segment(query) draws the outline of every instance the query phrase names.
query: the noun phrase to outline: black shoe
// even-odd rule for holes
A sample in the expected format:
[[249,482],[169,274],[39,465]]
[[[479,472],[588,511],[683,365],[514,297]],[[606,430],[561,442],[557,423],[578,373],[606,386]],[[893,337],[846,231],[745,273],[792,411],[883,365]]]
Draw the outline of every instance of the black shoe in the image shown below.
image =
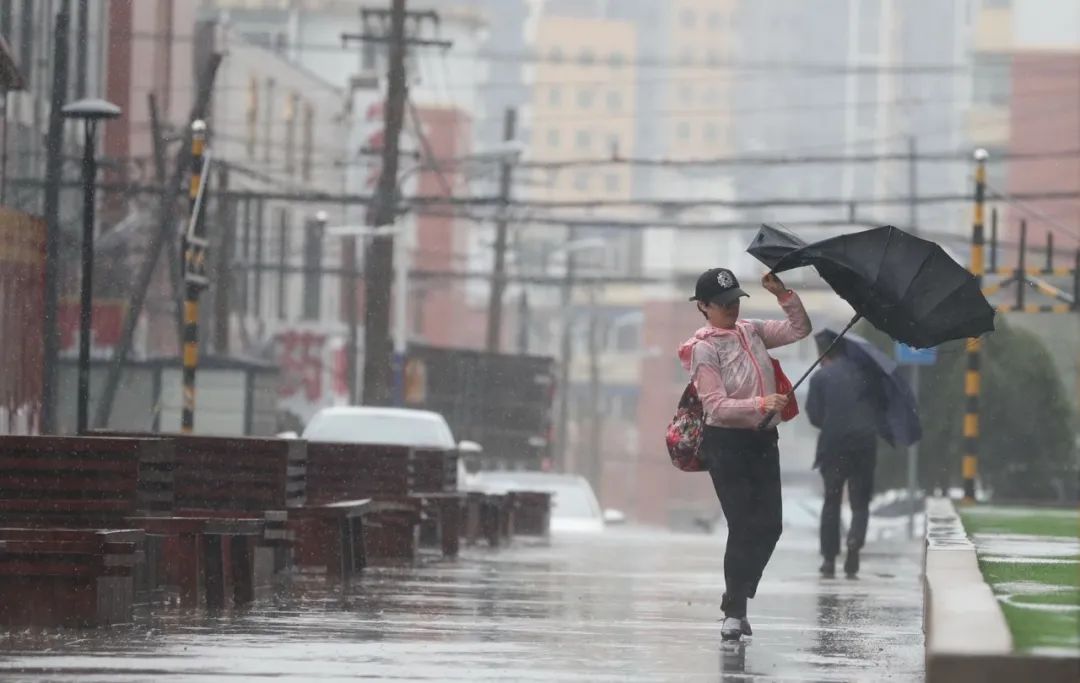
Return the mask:
[[849,548],[844,563],[844,570],[848,579],[852,579],[856,578],[859,570],[859,552],[857,549]]
[[743,617],[740,622],[741,630],[743,636],[752,636],[753,632],[749,620],[745,617]]
[[825,559],[819,570],[823,578],[835,578],[835,559]]
[[737,641],[741,639],[743,633],[739,618],[728,617],[723,620],[721,631],[721,637],[723,641]]

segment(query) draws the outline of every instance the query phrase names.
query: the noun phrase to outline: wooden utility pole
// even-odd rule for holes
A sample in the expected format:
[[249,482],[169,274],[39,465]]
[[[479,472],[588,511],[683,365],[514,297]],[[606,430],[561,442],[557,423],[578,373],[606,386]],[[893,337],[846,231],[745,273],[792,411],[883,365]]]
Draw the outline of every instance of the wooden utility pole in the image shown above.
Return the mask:
[[[500,184],[500,211],[497,223],[494,250],[494,266],[490,292],[487,322],[486,349],[490,352],[498,352],[500,348],[503,298],[506,286],[506,261],[508,218],[508,208],[512,183],[513,166],[509,160],[504,160],[501,165]],[[516,114],[515,109],[507,109],[505,113],[503,141],[510,142],[515,138]]]
[[[53,76],[46,154],[46,177],[44,201],[44,218],[47,226],[45,242],[43,325],[42,401],[39,428],[42,434],[51,434],[56,430],[57,378],[59,347],[58,311],[60,240],[60,188],[62,176],[64,130],[62,109],[66,103],[68,84],[70,1],[62,0],[55,19],[54,36]],[[27,7],[23,6],[25,24]]]
[[[406,54],[408,45],[428,45],[448,47],[450,43],[412,38],[406,36],[406,21],[411,18],[416,26],[425,20],[438,24],[438,15],[433,12],[406,12],[406,0],[393,0],[388,14],[385,10],[361,9],[366,29],[371,19],[381,19],[388,23],[388,31],[383,33],[342,34],[343,41],[379,42],[388,44],[388,91],[383,109],[384,123],[381,171],[373,201],[369,209],[368,224],[376,228],[394,224],[397,218],[399,145],[408,93],[406,78]],[[392,345],[390,337],[390,308],[394,267],[394,233],[390,233],[369,239],[366,247],[364,268],[365,310],[363,391],[362,402],[369,405],[389,405],[392,401]],[[349,349],[347,362],[355,364],[355,349]]]

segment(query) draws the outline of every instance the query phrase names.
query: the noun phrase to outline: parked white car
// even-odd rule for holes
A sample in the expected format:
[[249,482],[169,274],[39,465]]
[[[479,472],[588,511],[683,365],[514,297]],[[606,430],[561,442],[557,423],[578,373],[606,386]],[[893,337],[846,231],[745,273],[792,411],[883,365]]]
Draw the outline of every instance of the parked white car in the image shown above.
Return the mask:
[[[343,406],[323,408],[315,414],[304,429],[301,438],[315,442],[336,442],[404,446],[423,449],[457,450],[461,453],[472,453],[480,449],[476,443],[465,441],[457,443],[447,422],[441,414],[430,411],[400,408],[360,406]],[[463,458],[458,457],[458,488],[462,489],[466,476]]]
[[569,532],[601,532],[605,527],[605,522],[613,524],[624,521],[623,514],[613,510],[603,511],[589,482],[580,475],[527,471],[485,471],[477,474],[473,479],[473,487],[479,490],[490,492],[523,491],[538,491],[552,494],[551,530],[554,533]]

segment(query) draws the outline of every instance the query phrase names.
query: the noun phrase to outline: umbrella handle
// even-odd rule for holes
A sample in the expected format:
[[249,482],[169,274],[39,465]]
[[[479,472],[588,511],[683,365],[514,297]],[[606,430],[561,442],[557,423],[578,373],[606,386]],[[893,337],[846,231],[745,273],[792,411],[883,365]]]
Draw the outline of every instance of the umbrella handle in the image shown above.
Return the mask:
[[770,411],[758,425],[756,430],[760,431],[765,430],[768,425],[773,419],[777,413],[774,411]]

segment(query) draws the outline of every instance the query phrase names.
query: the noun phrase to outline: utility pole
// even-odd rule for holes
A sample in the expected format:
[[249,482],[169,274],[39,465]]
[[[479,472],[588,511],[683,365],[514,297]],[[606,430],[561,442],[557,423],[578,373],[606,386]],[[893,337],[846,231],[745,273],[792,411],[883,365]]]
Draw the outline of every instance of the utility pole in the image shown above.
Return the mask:
[[[500,184],[500,212],[496,227],[494,265],[488,310],[487,325],[486,348],[488,352],[498,352],[500,347],[502,315],[502,302],[506,285],[506,259],[508,220],[508,206],[510,201],[513,167],[508,158],[501,163]],[[503,140],[509,142],[514,139],[516,123],[516,111],[511,107],[505,111]]]
[[199,320],[199,296],[208,283],[206,264],[206,252],[208,244],[202,219],[207,181],[204,177],[207,170],[206,148],[206,123],[200,119],[191,123],[191,164],[189,189],[190,221],[184,237],[184,267],[185,289],[184,314],[184,344],[182,352],[183,376],[181,433],[193,433],[194,427],[196,373],[198,364]]
[[345,370],[347,387],[347,393],[350,405],[356,405],[359,401],[357,374],[358,336],[358,304],[356,294],[356,239],[352,237],[345,237],[342,241],[342,257],[346,288],[343,295],[348,332],[346,347],[346,366]]
[[60,188],[62,181],[62,160],[64,120],[62,111],[67,96],[68,84],[70,0],[62,0],[55,18],[54,39],[53,78],[47,143],[46,178],[44,197],[44,216],[46,224],[43,316],[42,403],[39,429],[42,434],[53,434],[56,429],[57,376],[59,348],[58,313],[60,224],[59,217]]
[[527,291],[523,286],[519,297],[518,320],[518,353],[522,355],[528,354],[529,350],[529,313],[530,311]]
[[[406,21],[411,18],[417,26],[424,20],[438,24],[438,15],[433,12],[406,12],[406,0],[392,0],[390,11],[362,9],[361,13],[366,28],[371,19],[388,20],[389,31],[381,36],[367,32],[360,34],[342,34],[343,42],[356,41],[388,43],[388,88],[384,111],[384,138],[380,176],[370,210],[368,224],[376,228],[394,224],[397,218],[399,146],[407,98],[406,55],[408,45],[430,45],[450,47],[446,41],[423,40],[406,36]],[[363,402],[369,405],[386,405],[392,402],[392,349],[389,326],[394,266],[394,233],[371,238],[366,247],[364,270],[365,306]],[[348,362],[355,363],[355,355],[350,355]]]
[[88,29],[89,19],[89,11],[88,0],[78,0],[78,13],[76,48],[76,70],[75,99],[84,99],[87,95],[87,78],[89,33]]
[[[558,444],[558,460],[556,469],[563,472],[567,471],[569,450],[568,445],[569,401],[570,381],[570,367],[572,360],[572,346],[571,339],[572,325],[571,308],[576,266],[573,250],[568,248],[565,253],[566,261],[564,279],[562,287],[560,312],[562,317],[560,349],[560,372],[558,390],[559,399],[558,408],[558,418],[556,436]],[[576,230],[570,225],[567,236],[567,246],[572,245]]]
[[603,461],[601,453],[601,441],[603,414],[601,408],[601,393],[599,331],[599,321],[596,308],[597,298],[597,284],[589,287],[590,318],[588,330],[589,376],[589,431],[586,475],[596,492],[602,495],[601,481],[603,468]]
[[[97,405],[95,424],[98,429],[107,427],[124,364],[133,344],[135,329],[138,323],[162,248],[170,251],[170,267],[175,248],[176,204],[183,175],[190,163],[191,126],[188,126],[185,139],[177,156],[173,176],[168,180],[165,143],[155,98],[151,93],[149,100],[156,172],[161,188],[157,230],[152,234],[145,258],[137,274],[125,315],[124,325],[106,376],[101,399]],[[199,79],[197,95],[190,114],[190,122],[203,118],[208,107],[217,71],[222,59],[221,53],[214,53],[209,59]],[[182,319],[178,317],[179,349],[183,349],[183,330]],[[177,277],[170,277],[172,286],[179,289]],[[182,305],[177,311],[182,316]]]
[[[967,339],[966,351],[967,363],[964,386],[966,401],[963,425],[964,453],[962,460],[963,494],[963,504],[973,504],[975,500],[980,429],[979,418],[979,404],[981,377],[980,361],[982,340],[978,338]],[[980,148],[975,151],[975,178],[971,254],[971,271],[981,291],[984,272],[984,223],[987,152]],[[1023,290],[1022,281],[1018,289]]]

